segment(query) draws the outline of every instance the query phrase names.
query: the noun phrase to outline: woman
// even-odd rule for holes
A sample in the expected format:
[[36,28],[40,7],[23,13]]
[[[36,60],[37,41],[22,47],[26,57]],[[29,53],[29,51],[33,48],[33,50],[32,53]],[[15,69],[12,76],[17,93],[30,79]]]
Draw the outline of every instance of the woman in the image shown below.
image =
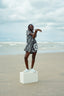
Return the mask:
[[31,72],[35,72],[35,70],[33,69],[35,61],[35,59],[37,51],[38,48],[37,43],[35,39],[36,36],[38,31],[42,32],[42,30],[38,29],[35,30],[35,32],[33,32],[34,28],[35,27],[31,24],[28,25],[28,30],[26,31],[27,39],[27,44],[24,50],[25,51],[26,51],[25,57],[24,57],[26,68],[24,71],[24,72],[28,72],[29,70],[28,63],[28,58],[30,54],[32,54],[32,58],[31,71],[30,69]]

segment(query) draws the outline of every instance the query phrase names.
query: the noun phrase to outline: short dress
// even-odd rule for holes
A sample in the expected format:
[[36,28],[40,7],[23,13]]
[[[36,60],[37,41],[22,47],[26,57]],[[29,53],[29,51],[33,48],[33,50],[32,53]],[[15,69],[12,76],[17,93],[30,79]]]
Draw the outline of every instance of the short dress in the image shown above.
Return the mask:
[[[32,54],[32,53],[37,52],[38,48],[37,42],[36,42],[35,38],[34,38],[29,34],[31,33],[35,33],[29,30],[27,30],[26,33],[27,39],[27,43],[25,48],[24,51],[29,52]],[[36,36],[37,36],[37,35],[36,34]]]

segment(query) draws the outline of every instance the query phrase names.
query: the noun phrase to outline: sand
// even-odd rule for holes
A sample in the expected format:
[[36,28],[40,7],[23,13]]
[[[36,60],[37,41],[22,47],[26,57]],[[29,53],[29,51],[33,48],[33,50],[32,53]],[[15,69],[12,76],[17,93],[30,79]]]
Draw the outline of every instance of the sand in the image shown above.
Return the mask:
[[[25,68],[24,59],[24,55],[4,55],[0,56],[0,96],[64,96],[64,53],[45,53],[41,54],[37,54],[36,59],[35,66],[34,64],[34,69],[38,71],[39,79],[39,81],[35,83],[27,84],[23,84],[19,82],[20,80],[20,72],[22,72]],[[31,57],[30,55],[29,62],[30,64],[31,58]]]

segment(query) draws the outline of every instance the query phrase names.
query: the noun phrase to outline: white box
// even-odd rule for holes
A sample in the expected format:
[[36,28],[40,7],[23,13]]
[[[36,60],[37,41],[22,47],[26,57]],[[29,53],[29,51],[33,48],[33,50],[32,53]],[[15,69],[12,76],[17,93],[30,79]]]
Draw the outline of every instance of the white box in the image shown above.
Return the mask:
[[26,84],[27,83],[31,83],[39,81],[38,80],[38,72],[36,71],[37,72],[32,72],[28,71],[30,72],[20,72],[20,83]]

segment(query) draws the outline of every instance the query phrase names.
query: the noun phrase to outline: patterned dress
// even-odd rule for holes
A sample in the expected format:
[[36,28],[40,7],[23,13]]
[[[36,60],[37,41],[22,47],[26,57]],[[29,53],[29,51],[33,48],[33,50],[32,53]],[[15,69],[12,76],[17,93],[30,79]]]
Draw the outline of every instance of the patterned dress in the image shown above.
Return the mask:
[[35,33],[33,32],[32,32],[28,30],[26,31],[27,39],[27,44],[24,50],[24,51],[29,52],[32,54],[32,53],[37,52],[38,46],[36,41],[35,38],[34,38],[29,34],[31,33]]

